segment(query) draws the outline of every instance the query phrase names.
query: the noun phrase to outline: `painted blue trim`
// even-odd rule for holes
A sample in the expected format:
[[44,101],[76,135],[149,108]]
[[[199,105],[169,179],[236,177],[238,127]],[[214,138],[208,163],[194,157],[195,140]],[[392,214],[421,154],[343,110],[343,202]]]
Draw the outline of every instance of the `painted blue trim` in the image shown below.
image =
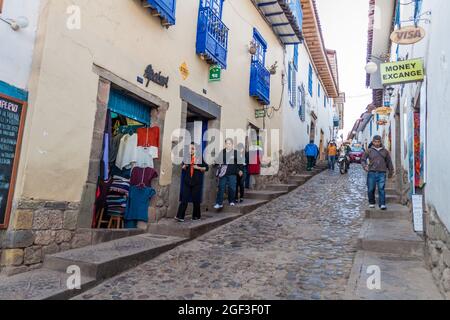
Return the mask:
[[292,2],[291,0],[290,8],[297,21],[297,22],[301,32],[302,31],[303,23],[303,13],[302,6],[300,2],[300,0],[293,0]]
[[167,20],[170,25],[175,25],[176,19],[176,0],[146,0],[149,5],[153,8],[160,14],[163,19]]
[[309,72],[308,83],[308,87],[309,93],[312,98],[313,94],[313,70],[311,64],[309,64]]
[[294,44],[294,51],[293,64],[296,71],[298,71],[299,54],[299,47],[297,43],[295,46]]
[[0,82],[0,94],[2,94],[13,98],[19,100],[24,101],[28,101],[28,92],[8,84],[8,83],[1,81]]
[[256,41],[257,40],[262,45],[265,50],[267,50],[268,46],[268,45],[264,38],[256,28],[254,28],[253,31],[253,35]]

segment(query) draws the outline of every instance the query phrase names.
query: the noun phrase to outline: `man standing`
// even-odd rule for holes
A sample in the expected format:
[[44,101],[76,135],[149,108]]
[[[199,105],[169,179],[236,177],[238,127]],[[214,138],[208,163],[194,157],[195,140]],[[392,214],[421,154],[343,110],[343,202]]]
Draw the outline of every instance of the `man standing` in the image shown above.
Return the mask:
[[236,205],[235,198],[236,194],[237,176],[242,177],[244,174],[243,169],[243,165],[239,163],[238,152],[234,148],[234,144],[233,139],[228,138],[225,142],[226,148],[221,152],[217,161],[216,161],[220,166],[218,170],[217,176],[219,179],[219,189],[217,194],[216,205],[213,207],[218,210],[223,208],[224,197],[225,189],[228,184],[228,199],[231,207]]
[[314,143],[314,140],[311,140],[309,144],[306,146],[305,150],[305,154],[307,158],[307,171],[312,171],[312,169],[315,165],[315,162],[317,158],[319,155],[319,150],[318,146]]
[[329,170],[335,171],[335,167],[337,152],[337,147],[334,141],[332,143],[331,141],[327,149],[328,163]]
[[375,208],[376,202],[375,195],[376,187],[378,187],[379,197],[379,205],[381,210],[387,210],[386,203],[385,187],[386,181],[386,175],[388,172],[388,177],[392,178],[394,173],[394,169],[390,153],[382,146],[382,138],[379,136],[375,136],[372,143],[372,147],[366,152],[362,158],[362,163],[364,170],[368,172],[367,185],[368,183],[368,195],[370,208]]

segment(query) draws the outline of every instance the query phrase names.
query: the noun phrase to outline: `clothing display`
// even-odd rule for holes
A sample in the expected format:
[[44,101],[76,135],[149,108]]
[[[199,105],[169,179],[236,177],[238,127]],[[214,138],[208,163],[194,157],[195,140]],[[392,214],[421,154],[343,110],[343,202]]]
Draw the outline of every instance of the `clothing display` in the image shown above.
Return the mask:
[[156,191],[152,188],[146,187],[130,186],[130,193],[125,214],[125,221],[139,221],[148,222],[148,213],[150,201],[153,196],[156,195]]
[[126,134],[121,138],[119,149],[117,154],[116,165],[119,169],[127,168],[131,168],[132,164],[137,161],[137,145],[138,137],[136,134],[130,135]]
[[151,187],[152,181],[154,179],[158,177],[158,173],[152,168],[146,168],[136,167],[132,169],[131,176],[130,185],[133,186],[138,186],[141,184],[143,184],[148,187]]
[[[150,201],[157,192],[151,187],[153,179],[157,178],[158,174],[154,168],[154,160],[159,158],[160,127],[148,128],[143,124],[117,113],[108,110],[105,128],[98,187],[96,195],[95,211],[100,220],[104,221],[102,217],[122,217],[126,228],[137,228],[138,222],[148,222],[148,216]],[[97,226],[96,216],[92,225]]]
[[159,153],[160,143],[160,128],[158,127],[152,127],[150,128],[141,128],[137,130],[138,140],[138,146],[141,147],[155,147],[158,151],[155,158],[159,158],[160,157]]

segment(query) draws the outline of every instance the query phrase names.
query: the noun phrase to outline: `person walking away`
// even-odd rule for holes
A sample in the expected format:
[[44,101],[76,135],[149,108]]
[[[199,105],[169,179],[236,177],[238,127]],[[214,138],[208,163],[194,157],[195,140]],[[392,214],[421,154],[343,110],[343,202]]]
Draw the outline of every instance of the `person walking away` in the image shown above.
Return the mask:
[[333,142],[331,142],[328,147],[327,150],[328,160],[328,164],[329,170],[335,171],[335,167],[337,152],[337,147],[335,143]]
[[242,177],[244,173],[243,172],[243,165],[238,164],[238,152],[234,148],[234,144],[232,139],[228,138],[225,142],[226,147],[221,153],[217,161],[220,165],[217,175],[219,179],[219,188],[216,199],[216,205],[213,207],[217,210],[223,208],[224,196],[225,190],[228,184],[228,199],[231,207],[236,205],[236,194],[237,176]]
[[240,177],[238,173],[237,180],[236,195],[235,199],[240,203],[242,203],[244,198],[245,194],[246,181],[248,173],[249,156],[249,152],[246,152],[245,147],[242,143],[240,143],[237,148],[238,154],[238,164],[242,165],[243,169],[243,175],[241,176]]
[[381,136],[375,136],[373,139],[372,146],[364,155],[362,159],[362,163],[364,170],[368,172],[367,180],[369,204],[370,208],[375,208],[376,203],[375,194],[376,188],[378,188],[379,196],[379,206],[381,210],[387,210],[385,189],[386,181],[386,174],[390,178],[392,178],[394,173],[394,169],[391,156],[388,150],[383,147]]
[[209,169],[208,165],[203,161],[200,152],[201,148],[193,142],[190,146],[190,159],[187,163],[183,162],[182,169],[184,171],[183,186],[180,202],[177,215],[175,219],[180,222],[184,222],[187,208],[190,201],[192,201],[194,209],[193,212],[193,220],[196,221],[201,219],[201,211],[202,189],[204,175]]
[[307,158],[307,171],[311,171],[315,164],[315,162],[319,154],[319,150],[318,146],[314,143],[314,140],[311,140],[309,144],[305,147],[305,154]]

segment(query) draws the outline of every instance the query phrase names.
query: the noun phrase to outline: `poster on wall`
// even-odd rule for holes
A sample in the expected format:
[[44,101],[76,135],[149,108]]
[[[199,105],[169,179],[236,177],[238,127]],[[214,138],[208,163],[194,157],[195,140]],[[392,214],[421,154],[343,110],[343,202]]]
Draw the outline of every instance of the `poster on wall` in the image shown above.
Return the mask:
[[4,229],[8,227],[9,220],[16,177],[23,129],[26,109],[26,102],[12,98],[8,96],[0,94],[0,229]]

